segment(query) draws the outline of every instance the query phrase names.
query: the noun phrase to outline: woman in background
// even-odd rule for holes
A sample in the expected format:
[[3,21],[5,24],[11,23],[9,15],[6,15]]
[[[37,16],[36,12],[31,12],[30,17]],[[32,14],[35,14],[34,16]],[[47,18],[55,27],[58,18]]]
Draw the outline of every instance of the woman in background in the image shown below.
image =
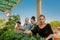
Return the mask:
[[17,33],[22,33],[23,32],[22,28],[21,23],[20,21],[17,21],[17,25],[15,29],[16,29]]

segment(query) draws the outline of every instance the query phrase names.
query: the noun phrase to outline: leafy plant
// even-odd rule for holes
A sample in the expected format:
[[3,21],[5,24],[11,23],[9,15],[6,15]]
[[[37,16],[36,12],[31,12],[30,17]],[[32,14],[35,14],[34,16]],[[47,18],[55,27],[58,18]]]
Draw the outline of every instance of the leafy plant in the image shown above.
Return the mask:
[[4,18],[0,18],[0,30],[1,28],[2,30],[3,26],[4,28],[6,23]]
[[60,26],[60,22],[56,20],[54,20],[50,22],[51,26],[54,27],[59,27]]
[[16,25],[16,21],[18,21],[19,20],[20,22],[20,16],[18,15],[13,15],[12,17],[11,15],[9,19],[7,23],[6,21],[6,27],[8,27],[12,29],[14,29],[15,25]]

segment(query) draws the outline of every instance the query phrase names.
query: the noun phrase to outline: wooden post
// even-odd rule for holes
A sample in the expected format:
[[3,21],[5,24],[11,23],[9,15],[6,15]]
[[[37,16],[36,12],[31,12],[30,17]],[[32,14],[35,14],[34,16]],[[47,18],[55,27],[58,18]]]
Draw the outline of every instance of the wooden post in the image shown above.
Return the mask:
[[42,13],[42,9],[41,11],[42,7],[41,8],[42,4],[42,0],[37,0],[37,21],[39,24],[39,18],[38,18]]

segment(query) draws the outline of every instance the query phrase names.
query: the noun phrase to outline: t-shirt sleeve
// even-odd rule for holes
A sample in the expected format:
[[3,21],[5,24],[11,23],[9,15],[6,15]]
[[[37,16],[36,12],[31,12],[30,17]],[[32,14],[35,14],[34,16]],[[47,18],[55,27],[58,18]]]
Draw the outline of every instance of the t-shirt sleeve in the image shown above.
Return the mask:
[[53,32],[50,24],[48,24],[48,28],[47,29],[49,34],[53,34]]
[[32,30],[30,31],[35,35],[38,33],[37,26]]

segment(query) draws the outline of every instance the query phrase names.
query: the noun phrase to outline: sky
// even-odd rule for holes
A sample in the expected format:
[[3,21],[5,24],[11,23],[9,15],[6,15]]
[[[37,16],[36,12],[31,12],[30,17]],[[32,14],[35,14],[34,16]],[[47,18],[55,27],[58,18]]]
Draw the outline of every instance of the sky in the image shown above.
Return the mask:
[[[26,17],[30,18],[29,19],[33,16],[37,17],[36,16],[37,11],[36,8],[37,4],[36,6],[37,0],[22,0],[17,6],[13,8],[11,12],[12,14],[10,15],[14,15],[19,14],[20,15],[22,24],[24,23]],[[60,21],[60,0],[42,0],[42,14],[46,16],[46,22],[50,22],[52,20],[56,20]],[[0,10],[0,18],[5,18],[7,17],[3,14],[2,13]]]

